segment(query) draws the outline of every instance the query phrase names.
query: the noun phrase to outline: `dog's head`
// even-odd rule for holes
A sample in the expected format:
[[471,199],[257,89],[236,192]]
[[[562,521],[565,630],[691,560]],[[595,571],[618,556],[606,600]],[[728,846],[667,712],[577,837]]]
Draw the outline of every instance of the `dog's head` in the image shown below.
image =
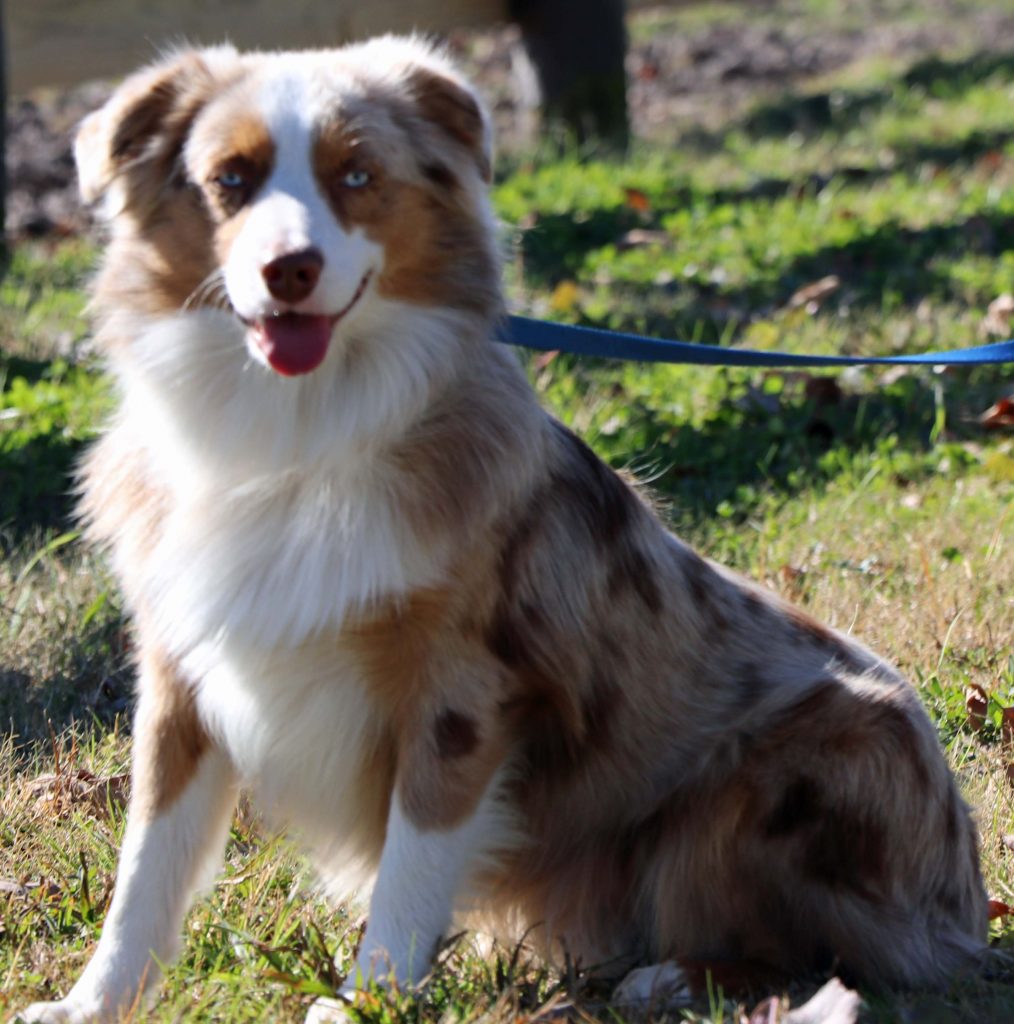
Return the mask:
[[498,312],[499,267],[486,194],[491,162],[489,121],[476,95],[437,52],[415,41],[390,37],[334,51],[243,55],[227,47],[179,53],[127,79],[105,106],[84,121],[75,144],[82,194],[88,202],[103,198],[114,224],[113,254],[103,282],[114,303],[154,317],[210,306],[228,310],[242,325],[250,354],[283,375],[305,374],[322,363],[336,335],[391,303],[456,310],[488,318]]

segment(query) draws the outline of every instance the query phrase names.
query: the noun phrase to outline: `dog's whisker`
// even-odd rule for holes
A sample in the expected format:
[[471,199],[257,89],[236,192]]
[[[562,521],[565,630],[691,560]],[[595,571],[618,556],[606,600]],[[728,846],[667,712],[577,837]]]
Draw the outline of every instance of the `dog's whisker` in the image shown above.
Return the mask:
[[184,301],[181,309],[186,313],[199,305],[213,305],[223,308],[222,301],[228,303],[227,293],[225,289],[224,268],[215,268],[201,283],[197,285]]

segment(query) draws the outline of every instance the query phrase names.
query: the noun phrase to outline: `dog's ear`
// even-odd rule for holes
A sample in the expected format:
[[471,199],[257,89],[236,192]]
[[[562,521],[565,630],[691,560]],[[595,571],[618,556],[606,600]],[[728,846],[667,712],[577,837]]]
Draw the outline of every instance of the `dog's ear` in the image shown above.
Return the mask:
[[478,97],[462,82],[427,67],[415,67],[409,75],[409,87],[422,117],[439,127],[456,142],[466,148],[478,167],[482,179],[489,184],[492,176],[492,138],[488,115]]
[[115,180],[127,169],[150,165],[151,170],[168,176],[181,149],[191,122],[211,92],[216,80],[215,67],[234,53],[229,47],[213,51],[188,51],[178,53],[127,78],[102,108],[87,117],[78,130],[74,146],[81,196],[85,202],[93,202],[103,196]]

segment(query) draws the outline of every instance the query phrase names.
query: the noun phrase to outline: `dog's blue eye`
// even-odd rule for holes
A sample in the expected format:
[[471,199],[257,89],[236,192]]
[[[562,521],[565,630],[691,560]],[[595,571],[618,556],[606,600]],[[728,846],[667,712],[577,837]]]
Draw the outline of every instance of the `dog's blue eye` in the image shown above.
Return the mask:
[[361,188],[368,184],[371,179],[369,172],[362,170],[352,170],[345,173],[341,180],[343,186],[354,189]]
[[245,178],[239,171],[225,171],[218,175],[214,179],[217,184],[226,189],[231,190],[240,188],[244,186],[246,182]]

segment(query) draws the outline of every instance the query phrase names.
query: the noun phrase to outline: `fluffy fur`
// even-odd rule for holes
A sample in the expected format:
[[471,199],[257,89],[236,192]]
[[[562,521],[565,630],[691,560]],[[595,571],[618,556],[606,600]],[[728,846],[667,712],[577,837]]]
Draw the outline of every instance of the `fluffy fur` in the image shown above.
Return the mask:
[[[131,806],[115,897],[93,960],[65,1000],[28,1009],[28,1021],[109,1020],[157,981],[157,964],[172,958],[189,896],[220,852],[238,786],[303,835],[330,881],[354,869],[377,878],[357,969],[344,994],[365,977],[418,982],[454,913],[473,913],[500,930],[525,930],[547,950],[620,971],[640,962],[724,963],[783,976],[834,969],[870,985],[940,984],[982,949],[987,920],[974,828],[913,690],[866,648],[699,556],[666,531],[632,488],[538,406],[511,352],[489,341],[501,308],[496,233],[486,194],[490,163],[489,122],[472,90],[438,54],[415,42],[390,38],[321,54],[239,54],[227,48],[180,53],[130,78],[80,130],[77,153],[84,196],[104,202],[112,237],[95,292],[98,338],[121,389],[119,412],[84,464],[84,510],[93,540],[108,546],[137,630],[140,661]],[[301,346],[326,321],[325,348],[316,365]],[[340,1017],[340,1004],[323,1000],[310,1011],[314,1022]]]

